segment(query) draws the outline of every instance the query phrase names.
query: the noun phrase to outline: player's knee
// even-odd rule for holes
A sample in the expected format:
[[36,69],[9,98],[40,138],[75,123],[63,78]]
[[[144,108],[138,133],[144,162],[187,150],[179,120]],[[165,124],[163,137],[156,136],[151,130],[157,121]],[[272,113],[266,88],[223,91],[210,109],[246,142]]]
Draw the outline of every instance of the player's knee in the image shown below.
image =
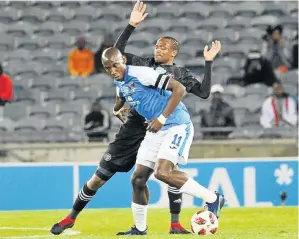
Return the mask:
[[161,168],[156,168],[156,171],[155,169],[154,174],[155,178],[156,178],[161,181],[167,183],[168,183],[169,179],[168,181],[170,175],[168,174],[170,173],[165,170]]
[[88,188],[92,190],[96,191],[106,183],[107,182],[96,175],[93,175],[92,177],[87,183]]
[[146,179],[145,177],[141,175],[136,175],[134,173],[131,179],[131,183],[134,189],[141,190],[146,188]]

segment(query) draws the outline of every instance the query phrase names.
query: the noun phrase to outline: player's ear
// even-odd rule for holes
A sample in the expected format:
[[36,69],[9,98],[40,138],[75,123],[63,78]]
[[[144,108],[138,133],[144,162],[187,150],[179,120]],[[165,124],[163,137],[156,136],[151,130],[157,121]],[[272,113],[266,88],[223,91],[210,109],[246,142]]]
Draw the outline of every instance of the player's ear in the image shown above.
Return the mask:
[[123,62],[123,64],[126,64],[127,62],[127,58],[124,56],[122,56]]
[[172,52],[172,56],[175,57],[177,56],[178,52],[177,50],[173,50]]

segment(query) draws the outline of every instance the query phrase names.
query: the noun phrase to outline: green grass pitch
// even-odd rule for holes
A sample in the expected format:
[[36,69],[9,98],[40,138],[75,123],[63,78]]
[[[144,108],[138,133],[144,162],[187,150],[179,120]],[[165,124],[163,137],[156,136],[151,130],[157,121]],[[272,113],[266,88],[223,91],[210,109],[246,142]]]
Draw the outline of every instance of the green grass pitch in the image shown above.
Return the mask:
[[[148,216],[148,224],[149,228],[147,236],[143,236],[140,238],[161,239],[180,238],[185,239],[202,237],[206,238],[223,239],[294,239],[298,238],[298,207],[277,207],[275,208],[224,208],[219,223],[219,229],[216,235],[207,236],[191,235],[169,235],[169,214],[167,209],[149,209]],[[79,231],[79,235],[68,235],[52,236],[48,229],[56,222],[66,215],[69,211],[32,211],[0,212],[0,239],[31,238],[43,238],[43,239],[56,237],[61,239],[68,238],[81,239],[85,238],[90,239],[97,239],[130,238],[133,236],[125,236],[119,237],[114,236],[116,232],[128,229],[132,226],[132,217],[130,209],[112,209],[108,210],[85,210],[79,217],[75,226],[70,232]],[[192,209],[183,209],[181,216],[181,222],[189,229],[189,223],[191,216],[198,210],[194,208]],[[136,239],[141,237],[134,236]]]

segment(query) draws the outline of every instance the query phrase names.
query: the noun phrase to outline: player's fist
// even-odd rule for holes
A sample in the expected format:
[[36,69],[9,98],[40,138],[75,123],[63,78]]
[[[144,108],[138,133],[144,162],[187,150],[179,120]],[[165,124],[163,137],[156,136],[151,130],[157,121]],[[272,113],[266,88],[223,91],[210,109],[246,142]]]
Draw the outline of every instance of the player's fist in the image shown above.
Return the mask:
[[212,41],[212,45],[209,51],[207,44],[204,48],[204,55],[205,61],[213,61],[213,60],[220,51],[221,49],[221,45],[220,41],[215,40],[217,41],[213,42]]
[[123,124],[126,120],[127,116],[127,115],[130,110],[129,108],[122,108],[115,116],[121,120]]
[[154,119],[150,121],[149,120],[147,130],[150,132],[156,133],[157,132],[163,127],[163,124],[161,123],[160,122],[158,119]]
[[148,13],[145,13],[146,7],[146,3],[145,5],[142,1],[138,0],[134,6],[134,7],[131,13],[130,17],[129,24],[135,27],[147,17]]

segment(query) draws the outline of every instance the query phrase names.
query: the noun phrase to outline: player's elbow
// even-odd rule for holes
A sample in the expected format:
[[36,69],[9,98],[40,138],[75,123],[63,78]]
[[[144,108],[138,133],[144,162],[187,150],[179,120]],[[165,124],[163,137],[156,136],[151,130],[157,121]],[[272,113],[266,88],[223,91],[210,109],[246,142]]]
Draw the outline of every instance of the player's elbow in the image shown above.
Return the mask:
[[204,99],[208,99],[210,95],[210,92],[201,92],[198,96]]
[[185,89],[183,85],[179,84],[177,84],[175,88],[174,86],[173,92],[172,90],[173,94],[174,94],[178,97],[180,98],[184,98],[183,97],[185,93]]

